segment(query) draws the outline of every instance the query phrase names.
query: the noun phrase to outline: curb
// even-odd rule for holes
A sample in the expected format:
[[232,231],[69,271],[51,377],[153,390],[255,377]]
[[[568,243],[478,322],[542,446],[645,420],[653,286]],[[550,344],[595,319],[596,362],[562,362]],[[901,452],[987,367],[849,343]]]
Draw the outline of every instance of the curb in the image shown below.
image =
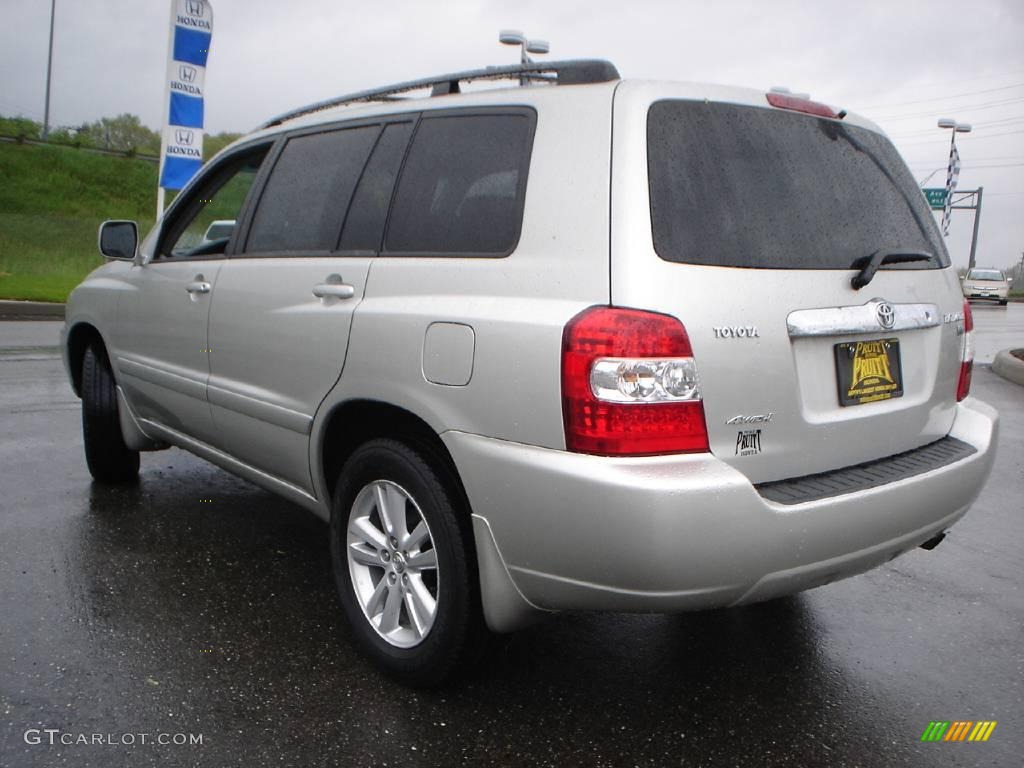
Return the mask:
[[0,319],[5,320],[63,320],[65,315],[65,305],[47,302],[0,300]]
[[1024,386],[1024,361],[1012,355],[1010,349],[1004,349],[997,353],[991,367],[993,372],[1005,379],[1014,383]]

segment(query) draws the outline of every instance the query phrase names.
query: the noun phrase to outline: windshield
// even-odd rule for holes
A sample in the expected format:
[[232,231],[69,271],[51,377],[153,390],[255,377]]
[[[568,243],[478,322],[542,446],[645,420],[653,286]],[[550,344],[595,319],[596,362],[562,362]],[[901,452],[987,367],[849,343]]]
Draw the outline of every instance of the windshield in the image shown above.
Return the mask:
[[851,269],[880,248],[931,252],[935,260],[886,265],[885,269],[931,269],[948,266],[949,258],[924,197],[890,141],[877,133],[842,123],[783,110],[727,104],[664,99],[651,105],[648,116],[648,163],[653,241],[658,255],[669,261],[721,266],[790,269]]
[[996,270],[974,269],[969,272],[968,279],[987,281],[1002,281],[1005,279],[1003,275],[1000,271]]

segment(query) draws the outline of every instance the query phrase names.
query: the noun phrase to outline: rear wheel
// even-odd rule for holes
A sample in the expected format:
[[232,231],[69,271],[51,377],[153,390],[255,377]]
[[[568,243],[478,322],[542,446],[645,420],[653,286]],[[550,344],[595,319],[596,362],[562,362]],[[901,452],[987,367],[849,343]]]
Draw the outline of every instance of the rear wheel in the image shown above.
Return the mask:
[[1007,306],[1008,302],[1008,299],[1003,299],[999,301],[999,305],[1002,306]]
[[478,593],[466,529],[461,525],[456,500],[443,481],[445,474],[429,456],[393,439],[376,439],[362,445],[346,463],[334,496],[331,520],[332,563],[339,594],[356,641],[364,653],[387,673],[407,684],[426,686],[441,684],[472,659],[484,633]]
[[103,483],[128,483],[137,477],[140,464],[139,452],[131,450],[125,445],[121,431],[116,386],[106,353],[102,346],[94,343],[89,345],[83,358],[81,384],[83,437],[87,463],[90,473],[96,481]]

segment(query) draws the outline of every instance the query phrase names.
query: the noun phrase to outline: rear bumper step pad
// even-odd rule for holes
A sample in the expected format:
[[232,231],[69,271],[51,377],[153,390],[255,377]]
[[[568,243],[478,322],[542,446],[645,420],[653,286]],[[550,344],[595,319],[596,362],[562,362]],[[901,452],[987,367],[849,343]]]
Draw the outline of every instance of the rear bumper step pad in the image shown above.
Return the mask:
[[943,467],[961,460],[977,452],[975,448],[966,442],[948,436],[920,448],[872,461],[832,471],[784,480],[759,484],[754,487],[763,498],[779,504],[790,505],[815,501],[881,486]]

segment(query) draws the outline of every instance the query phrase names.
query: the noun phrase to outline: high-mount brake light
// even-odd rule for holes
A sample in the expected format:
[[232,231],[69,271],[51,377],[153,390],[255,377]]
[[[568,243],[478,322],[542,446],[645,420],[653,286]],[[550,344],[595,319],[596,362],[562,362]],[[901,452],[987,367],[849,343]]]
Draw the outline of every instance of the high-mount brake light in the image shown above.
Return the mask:
[[768,102],[773,107],[801,112],[827,118],[839,119],[840,115],[827,105],[791,94],[770,92],[765,95]]
[[609,456],[635,456],[708,451],[708,441],[699,378],[689,339],[682,323],[670,316],[632,309],[602,306],[586,309],[567,323],[563,335],[562,366],[563,417],[568,451]]
[[957,402],[962,401],[968,396],[971,384],[974,354],[974,335],[973,320],[969,302],[965,300],[963,305],[964,325],[964,333],[962,345],[961,363],[957,391]]

